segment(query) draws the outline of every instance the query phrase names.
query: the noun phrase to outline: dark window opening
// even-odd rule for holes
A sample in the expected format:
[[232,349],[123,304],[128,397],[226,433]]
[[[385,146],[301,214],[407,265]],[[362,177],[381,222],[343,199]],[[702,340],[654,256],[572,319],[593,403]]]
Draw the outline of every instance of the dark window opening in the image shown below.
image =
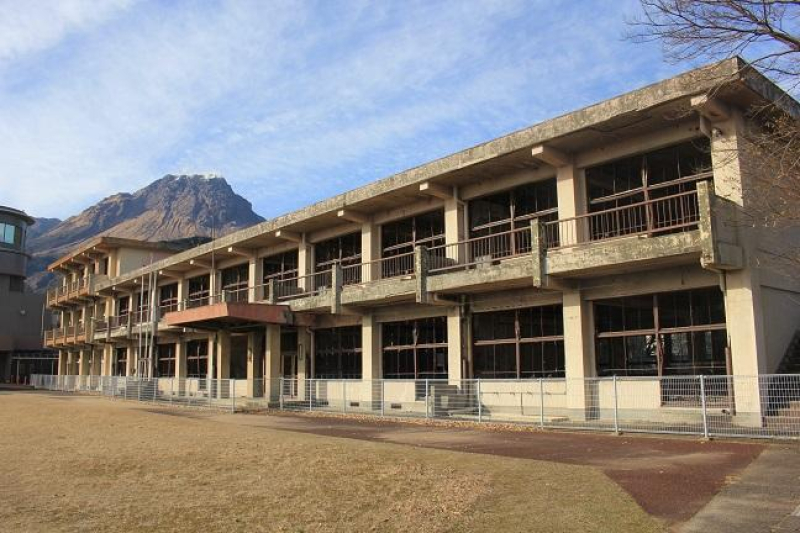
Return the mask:
[[382,258],[397,258],[390,261],[382,261],[381,277],[386,278],[413,273],[414,267],[413,253],[416,246],[425,246],[429,248],[445,245],[444,210],[437,210],[381,225],[381,236]]
[[564,377],[564,350],[562,305],[552,305],[502,311],[473,314],[473,374],[475,378],[494,379],[511,379]]
[[187,377],[192,378],[208,378],[208,365],[209,345],[208,340],[203,339],[188,341],[186,345],[187,357]]
[[[356,232],[331,239],[315,244],[314,251],[316,276],[314,284],[315,288],[330,287],[332,282],[331,271],[336,263],[341,263],[342,267],[361,264],[361,232]],[[350,283],[360,283],[360,269],[356,269],[350,276]]]
[[175,377],[176,359],[176,346],[173,342],[168,344],[160,344],[156,345],[157,371],[157,377]]
[[127,347],[118,347],[115,349],[115,353],[114,376],[127,376],[127,367],[128,351]]
[[597,240],[645,232],[666,233],[694,228],[700,216],[696,196],[683,194],[696,190],[697,182],[712,179],[712,166],[709,140],[704,137],[677,145],[587,168],[585,172],[588,195],[588,209],[590,213],[605,213],[590,218],[588,230],[592,240]]
[[709,288],[595,301],[596,352],[598,372],[600,376],[617,375],[627,376],[722,375],[727,374],[727,336],[723,294],[718,288]]
[[362,379],[362,331],[360,326],[346,327],[318,329],[314,331],[314,377],[321,379]]
[[447,324],[446,317],[434,317],[408,321],[384,323],[382,329],[383,353],[383,374],[385,379],[446,379],[448,375],[447,342]]
[[247,379],[248,335],[232,335],[230,341],[230,371],[229,375],[230,379]]
[[298,250],[292,250],[283,253],[263,258],[263,280],[265,284],[271,279],[282,280],[296,278],[298,274]]
[[159,307],[162,314],[169,312],[176,311],[178,307],[178,284],[176,283],[162,286],[159,289]]
[[[470,256],[490,256],[496,258],[531,251],[531,238],[530,231],[524,231],[530,227],[531,219],[538,218],[542,223],[558,220],[558,212],[556,178],[521,185],[510,190],[474,199],[469,202],[469,223],[471,239],[493,236],[478,250],[471,250]],[[477,241],[473,246],[478,246]]]
[[246,263],[221,270],[221,278],[222,290],[225,291],[227,301],[240,302],[244,302],[248,301],[249,272],[249,265]]
[[187,307],[196,307],[208,305],[210,293],[210,275],[206,274],[189,279],[188,284],[188,292]]

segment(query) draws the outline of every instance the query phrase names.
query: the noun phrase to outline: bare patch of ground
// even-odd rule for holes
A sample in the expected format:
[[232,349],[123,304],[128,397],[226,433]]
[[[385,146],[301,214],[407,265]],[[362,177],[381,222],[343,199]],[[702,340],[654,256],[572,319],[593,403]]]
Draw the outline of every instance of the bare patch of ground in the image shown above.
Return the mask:
[[522,458],[593,467],[599,469],[625,489],[645,511],[673,525],[686,521],[701,509],[765,449],[765,444],[754,441],[740,442],[726,440],[708,441],[686,438],[627,435],[617,436],[605,433],[554,431],[542,431],[529,426],[479,425],[471,423],[416,420],[407,422],[373,417],[315,413],[283,414],[279,416],[246,416],[224,417],[225,421],[330,436],[336,436],[508,457]]
[[116,531],[405,531],[601,531],[636,532],[663,531],[663,524],[647,515],[631,497],[597,468],[380,443],[307,434],[225,421],[243,418],[186,411],[168,411],[189,416],[166,416],[140,405],[89,397],[19,392],[0,394],[0,458],[0,522],[5,532]]

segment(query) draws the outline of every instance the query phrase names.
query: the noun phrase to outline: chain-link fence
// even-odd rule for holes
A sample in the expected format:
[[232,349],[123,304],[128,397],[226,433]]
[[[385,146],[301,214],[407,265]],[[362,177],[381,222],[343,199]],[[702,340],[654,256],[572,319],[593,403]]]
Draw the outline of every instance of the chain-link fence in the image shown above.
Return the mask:
[[33,375],[30,383],[36,388],[59,391],[95,393],[112,398],[210,408],[232,411],[274,409],[281,410],[365,414],[389,417],[410,417],[461,421],[514,423],[541,427],[581,429],[617,432],[670,433],[715,437],[800,438],[800,375],[627,377],[572,379],[481,380],[409,380],[253,379],[249,380],[180,378],[141,379],[132,377],[64,376]]

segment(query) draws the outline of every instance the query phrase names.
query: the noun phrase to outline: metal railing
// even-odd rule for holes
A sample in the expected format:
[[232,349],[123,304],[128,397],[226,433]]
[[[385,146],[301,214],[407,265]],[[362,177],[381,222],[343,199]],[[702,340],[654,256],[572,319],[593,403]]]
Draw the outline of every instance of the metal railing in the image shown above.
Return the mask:
[[562,428],[617,432],[666,433],[707,437],[800,438],[800,375],[624,377],[572,379],[544,378],[521,380],[424,380],[292,379],[211,380],[200,378],[155,378],[80,376],[32,376],[31,385],[41,389],[74,392],[92,392],[111,397],[235,410],[279,409],[289,411],[333,412],[480,422],[514,423],[545,428]]
[[668,196],[569,218],[544,223],[542,232],[545,247],[549,249],[567,247],[584,243],[644,234],[657,235],[697,228],[700,218],[697,190],[693,190]]
[[429,259],[429,273],[435,273],[493,264],[498,260],[530,254],[532,250],[532,236],[530,226],[513,230],[465,240],[459,242],[432,247],[428,249]]

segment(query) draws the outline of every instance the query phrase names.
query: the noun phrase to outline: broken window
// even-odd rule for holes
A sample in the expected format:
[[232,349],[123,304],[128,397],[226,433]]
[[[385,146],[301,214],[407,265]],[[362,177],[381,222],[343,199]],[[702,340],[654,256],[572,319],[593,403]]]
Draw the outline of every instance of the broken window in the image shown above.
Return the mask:
[[176,351],[176,346],[173,342],[168,344],[156,344],[156,351],[157,364],[156,368],[157,372],[157,377],[175,377]]
[[383,374],[385,379],[446,379],[448,374],[447,347],[447,327],[446,316],[396,322],[384,323],[382,328],[383,352]]
[[226,294],[226,301],[239,302],[248,302],[249,272],[249,264],[245,263],[221,270],[221,279],[222,289]]
[[[315,266],[315,272],[320,274],[315,277],[314,284],[315,288],[331,287],[332,280],[331,271],[336,263],[341,263],[342,267],[361,264],[361,232],[356,232],[317,243],[314,248]],[[349,281],[353,283],[360,283],[360,269],[355,269]]]
[[268,283],[270,279],[283,280],[296,278],[298,274],[298,250],[292,250],[263,258],[263,280],[264,284]]
[[[691,141],[587,168],[585,172],[588,197],[588,209],[590,213],[607,213],[603,216],[590,217],[590,237],[594,240],[645,232],[669,232],[697,223],[698,209],[696,196],[682,194],[695,190],[697,181],[712,180],[712,166],[709,140],[703,137]],[[649,204],[655,200],[661,200],[656,204]]]
[[207,274],[188,279],[188,292],[187,307],[196,307],[208,305],[210,293],[210,275]]
[[349,326],[345,327],[318,329],[314,331],[314,353],[313,370],[315,378],[324,379],[362,379],[362,335],[361,326]]
[[208,352],[209,348],[207,339],[189,340],[186,345],[187,357],[187,377],[192,378],[206,378],[208,375]]
[[553,178],[537,182],[525,184],[508,191],[501,192],[475,199],[469,202],[470,235],[472,238],[501,233],[530,226],[530,219],[539,218],[543,221],[557,220],[557,199],[556,180]]
[[475,378],[498,379],[518,379],[544,377],[564,377],[564,348],[562,306],[553,305],[473,314],[473,374]]
[[176,311],[178,307],[178,283],[171,283],[173,284],[164,285],[159,288],[159,306],[162,315],[168,312]]
[[556,221],[558,217],[556,178],[524,184],[513,189],[474,199],[469,202],[469,223],[471,239],[494,236],[485,243],[475,242],[470,253],[472,257],[491,255],[496,258],[527,252],[531,249],[531,233],[525,229],[530,227],[532,219],[537,218],[542,222]]
[[381,225],[381,234],[382,258],[396,257],[394,261],[383,261],[381,277],[385,278],[413,273],[414,267],[413,253],[416,246],[425,246],[429,248],[445,244],[444,210],[437,210]]
[[599,375],[650,376],[692,375],[723,375],[727,373],[726,362],[727,337],[723,294],[718,288],[709,288],[595,301],[596,356]]

